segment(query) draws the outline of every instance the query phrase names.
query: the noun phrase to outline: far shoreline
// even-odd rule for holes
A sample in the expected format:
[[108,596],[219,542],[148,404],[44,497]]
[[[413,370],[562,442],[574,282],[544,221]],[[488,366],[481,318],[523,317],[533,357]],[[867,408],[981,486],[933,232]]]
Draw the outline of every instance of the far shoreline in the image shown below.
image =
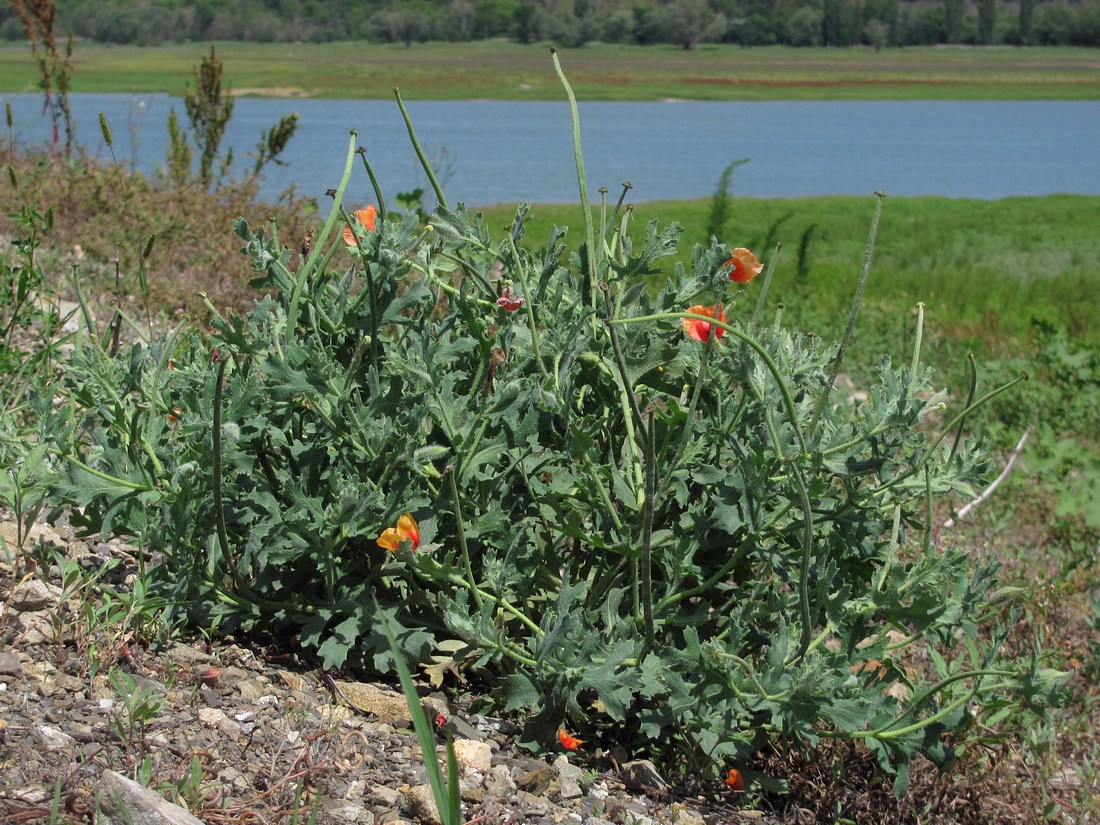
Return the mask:
[[[912,47],[875,51],[867,46],[842,49],[738,46],[703,44],[690,51],[670,46],[631,46],[597,43],[558,51],[562,65],[579,101],[907,100],[1100,100],[1100,80],[1096,50],[1079,47]],[[313,44],[219,42],[214,44],[225,65],[225,79],[238,96],[375,100],[392,98],[395,85],[406,100],[562,100],[566,98],[549,56],[549,44],[526,45],[494,40],[464,43],[433,42],[411,46],[353,42]],[[84,41],[74,47],[71,92],[162,93],[181,95],[211,44],[193,43],[146,47],[107,45]],[[0,43],[0,95],[40,91],[38,69],[26,42]]]

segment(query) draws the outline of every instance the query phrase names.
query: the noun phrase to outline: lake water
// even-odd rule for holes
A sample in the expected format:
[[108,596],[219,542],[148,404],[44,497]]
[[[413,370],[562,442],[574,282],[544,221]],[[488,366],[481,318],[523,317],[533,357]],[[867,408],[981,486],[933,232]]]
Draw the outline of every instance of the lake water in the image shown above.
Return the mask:
[[[893,196],[939,195],[985,199],[1058,193],[1100,194],[1100,101],[960,101],[702,102],[580,103],[582,139],[592,199],[601,185],[617,198],[623,180],[633,182],[632,201],[705,197],[711,193],[723,168],[734,159],[751,159],[734,173],[734,193],[741,196],[794,197],[833,194],[867,194],[880,189]],[[414,101],[406,103],[423,147],[435,163],[449,200],[472,204],[575,201],[578,197],[568,107],[564,102]],[[292,111],[300,114],[300,127],[282,158],[288,165],[267,167],[263,191],[268,197],[296,184],[299,193],[320,198],[340,181],[350,131],[355,128],[390,202],[396,193],[420,186],[431,192],[412,151],[399,110],[393,101],[238,99],[223,146],[234,146],[237,171],[244,171],[261,132]],[[97,118],[102,110],[111,124],[117,158],[149,172],[164,164],[169,106],[186,122],[182,101],[165,95],[77,94],[71,97],[79,142],[95,155],[108,156]],[[39,94],[0,96],[14,105],[17,141],[41,143],[49,137]],[[368,179],[358,158],[346,202],[353,204],[374,200]]]

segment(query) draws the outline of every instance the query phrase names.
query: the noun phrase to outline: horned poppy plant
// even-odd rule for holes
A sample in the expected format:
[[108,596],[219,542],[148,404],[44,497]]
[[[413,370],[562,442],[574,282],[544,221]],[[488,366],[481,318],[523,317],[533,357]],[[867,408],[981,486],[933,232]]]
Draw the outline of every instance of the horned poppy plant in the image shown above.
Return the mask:
[[740,770],[732,767],[729,771],[723,781],[732,791],[744,791],[744,781],[743,776]]
[[402,540],[408,540],[411,544],[413,550],[417,549],[420,543],[420,537],[418,524],[410,513],[406,513],[398,518],[396,526],[385,529],[376,540],[378,546],[396,553]]
[[751,251],[740,247],[733,250],[730,258],[726,261],[725,266],[730,268],[730,280],[742,284],[746,284],[753,280],[762,270],[763,266]]
[[[685,334],[692,339],[705,343],[709,341],[712,324],[696,318],[683,318],[682,323]],[[687,312],[698,315],[704,315],[713,317],[724,324],[727,320],[726,316],[722,309],[721,304],[713,306],[696,305],[688,308]],[[725,334],[725,329],[721,327],[714,327],[714,337],[717,340]]]
[[[366,229],[370,231],[374,231],[376,227],[376,221],[377,211],[376,206],[369,205],[364,208],[356,211],[354,215],[355,220]],[[346,244],[351,247],[356,247],[356,240],[351,225],[344,227],[343,237]]]
[[584,740],[581,740],[576,738],[567,732],[565,728],[560,728],[558,732],[558,738],[562,746],[567,750],[577,750]]

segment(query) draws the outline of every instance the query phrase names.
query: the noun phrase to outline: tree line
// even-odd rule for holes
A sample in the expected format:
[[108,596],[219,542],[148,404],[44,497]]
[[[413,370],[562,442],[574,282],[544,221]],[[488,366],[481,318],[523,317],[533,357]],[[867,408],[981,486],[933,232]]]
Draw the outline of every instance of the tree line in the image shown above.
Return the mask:
[[[673,44],[688,49],[705,42],[755,45],[891,47],[944,44],[1076,45],[1100,47],[1100,0],[777,0],[55,0],[58,32],[100,42],[148,46],[171,42],[244,41],[263,42],[322,42],[353,40],[414,44],[431,40],[460,41],[506,38],[523,43],[552,42],[564,47],[579,47],[588,43]],[[27,37],[14,0],[0,7],[0,37],[15,41]]]

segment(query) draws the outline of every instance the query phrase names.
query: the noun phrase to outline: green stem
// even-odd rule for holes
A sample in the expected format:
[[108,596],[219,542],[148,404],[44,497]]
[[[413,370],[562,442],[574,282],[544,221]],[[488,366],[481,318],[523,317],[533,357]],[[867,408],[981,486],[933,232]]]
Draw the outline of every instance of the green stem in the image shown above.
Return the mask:
[[339,186],[334,195],[334,205],[323,227],[320,237],[316,239],[306,263],[299,266],[287,312],[287,327],[286,332],[288,340],[294,335],[297,324],[298,308],[302,292],[310,275],[314,270],[317,259],[322,253],[323,248],[340,212],[343,195],[350,177],[354,155],[356,134],[354,129],[351,134],[345,167]]
[[645,461],[645,475],[644,502],[642,516],[641,589],[640,597],[642,605],[647,649],[652,649],[655,635],[652,596],[652,529],[654,517],[654,505],[656,468],[655,430],[652,410],[650,410],[648,424],[644,432],[646,440]]
[[749,323],[749,329],[755,329],[759,317],[765,305],[773,275],[782,247],[782,243],[778,243],[774,253],[768,262],[759,296]]
[[467,579],[467,584],[473,595],[479,609],[484,604],[481,593],[477,585],[469,554],[457,483],[455,477],[457,473],[454,469],[447,473],[456,523],[457,535],[463,564]]
[[436,195],[437,204],[445,209],[449,206],[440,184],[418,140],[412,123],[400,93],[399,88],[395,86],[393,91],[406,126],[411,143]]
[[836,356],[833,362],[828,379],[819,398],[807,433],[811,438],[815,432],[821,415],[831,393],[848,347],[852,339],[855,325],[860,311],[862,299],[870,271],[874,247],[882,206],[882,202],[886,195],[880,191],[875,191],[877,198],[861,272],[851,307],[845,332]]
[[[615,313],[615,304],[609,293],[605,289],[605,298],[607,306],[607,326],[617,367],[621,378],[624,407],[624,421],[627,428],[634,470],[636,488],[645,484],[642,471],[637,458],[637,452],[634,446],[636,436],[634,422],[635,422],[647,444],[652,437],[652,432],[647,432],[646,425],[629,379],[629,374],[616,327],[612,323]],[[648,426],[652,429],[652,415]]]
[[353,226],[353,219],[342,205],[338,205],[338,209],[346,224],[352,232],[356,247],[363,260],[364,278],[367,284],[370,309],[370,362],[373,369],[377,370],[378,364],[377,350],[378,346],[378,311],[377,290],[370,264],[367,260],[366,251],[363,247],[361,241]]
[[222,441],[222,408],[224,377],[228,356],[223,356],[219,359],[214,391],[212,431],[212,491],[217,535],[223,559],[230,568],[231,579],[235,581],[237,577],[230,555],[224,509],[222,471],[223,458]]
[[917,321],[916,325],[914,349],[910,369],[910,380],[909,391],[911,395],[915,390],[920,362],[920,354],[922,343],[924,315],[924,306],[923,302],[917,302]]
[[380,221],[385,222],[388,214],[382,190],[373,169],[366,156],[366,149],[361,147],[356,150],[360,156],[373,188],[378,206],[378,217]]
[[[597,472],[590,456],[586,452],[581,455],[582,464],[589,474],[598,491],[598,492],[606,511],[617,531],[621,534],[623,527],[613,503],[610,498],[604,485]],[[617,542],[620,536],[616,536]]]
[[549,380],[549,374],[541,356],[539,332],[535,315],[533,296],[530,291],[526,270],[513,240],[510,235],[507,240],[511,248],[515,265],[515,273],[519,280],[523,291],[524,308],[531,336],[532,354],[538,368],[544,379]]
[[[987,676],[1009,677],[1013,675],[1011,671],[991,669],[963,672],[952,675],[943,679],[927,691],[919,700],[912,703],[897,717],[886,726],[866,733],[870,736],[878,737],[884,734],[899,735],[901,731],[908,732],[919,729],[929,723],[930,720],[924,720],[901,729],[894,727],[900,722],[910,716],[929,699],[956,682],[971,678],[979,678]],[[977,687],[964,698],[968,699],[978,692]]]
[[556,49],[552,48],[551,55],[555,70],[565,90],[568,99],[571,115],[573,144],[585,229],[585,244],[586,244],[591,307],[595,307],[597,278],[597,251],[595,243],[595,228],[589,198],[581,143],[579,113],[574,93],[561,67]]
[[[976,394],[977,386],[977,372],[975,360],[973,353],[968,353],[967,358],[970,381],[966,404],[966,407],[970,407]],[[961,440],[963,431],[962,423],[963,424],[961,420],[949,455],[949,461],[954,458]]]
[[811,606],[809,599],[809,573],[813,560],[813,518],[806,484],[798,464],[791,464],[792,475],[796,483],[804,518],[802,542],[803,546],[800,568],[799,591],[799,604],[802,624],[799,651],[793,662],[801,659],[810,648],[812,628]]
[[66,456],[66,459],[72,464],[82,470],[104,481],[139,492],[152,492],[156,488],[147,484],[141,484],[106,474],[90,466],[71,456]]

